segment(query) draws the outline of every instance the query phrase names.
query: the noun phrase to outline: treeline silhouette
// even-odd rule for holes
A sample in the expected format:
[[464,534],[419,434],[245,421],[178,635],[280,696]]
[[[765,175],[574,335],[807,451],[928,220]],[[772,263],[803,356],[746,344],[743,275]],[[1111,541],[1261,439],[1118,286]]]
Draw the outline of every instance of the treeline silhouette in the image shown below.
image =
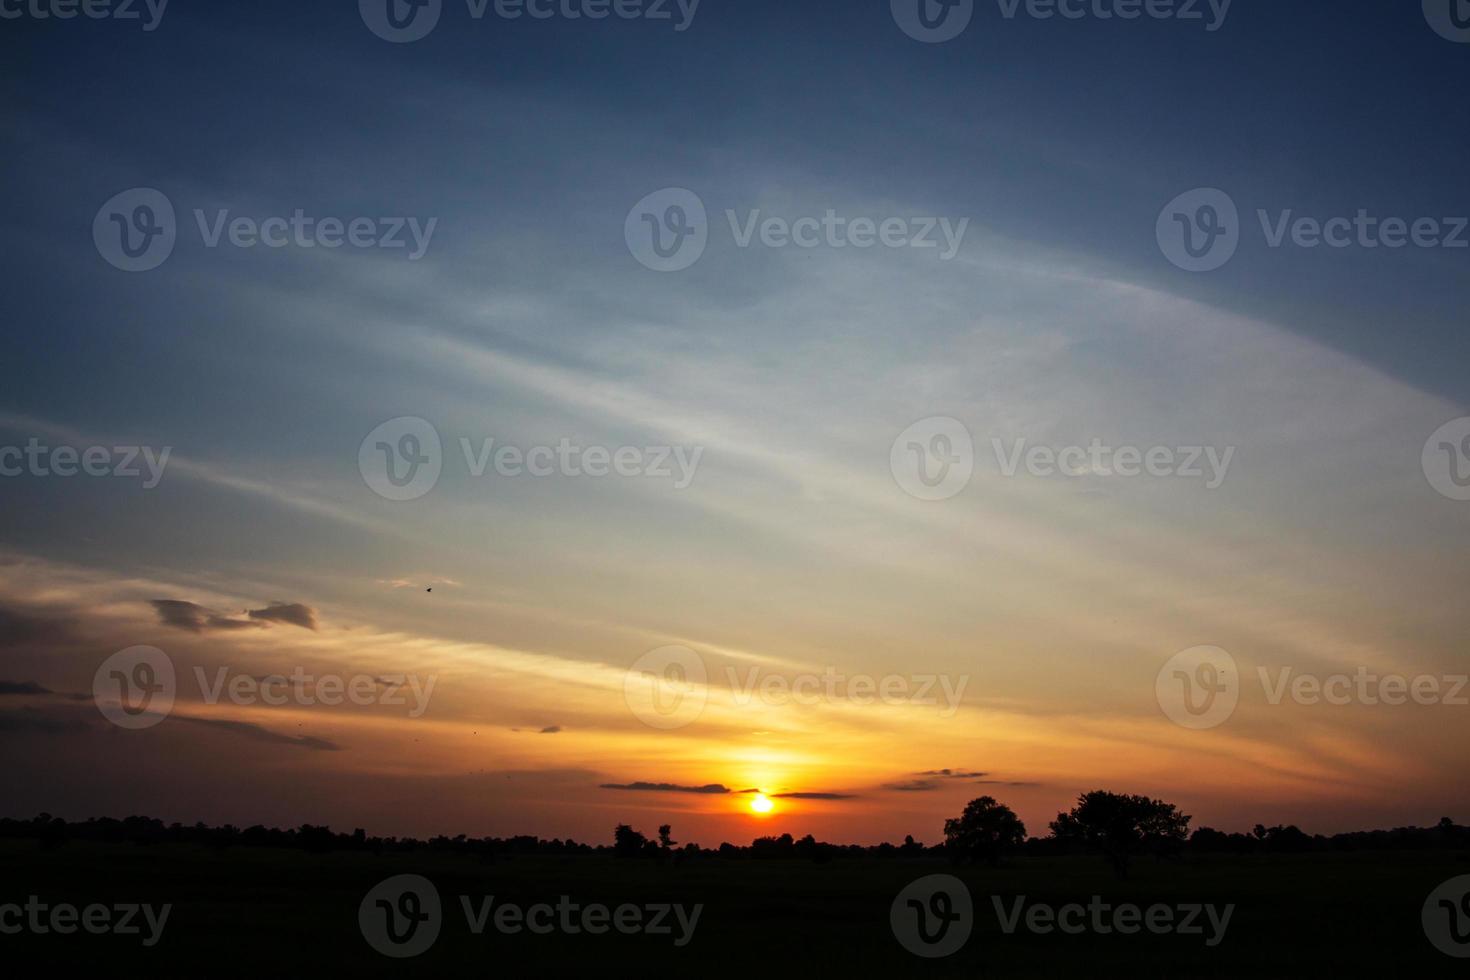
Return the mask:
[[[947,841],[926,845],[907,835],[902,844],[835,844],[816,840],[811,834],[795,839],[790,833],[756,838],[748,845],[721,844],[711,849],[672,841],[668,824],[660,827],[659,839],[650,839],[626,824],[617,826],[612,844],[591,844],[569,839],[544,839],[531,835],[507,837],[436,836],[427,839],[369,836],[362,828],[346,833],[308,824],[289,829],[170,823],[150,817],[92,818],[76,823],[44,813],[30,819],[0,818],[0,839],[35,840],[48,849],[79,841],[148,845],[187,844],[216,848],[261,847],[296,849],[310,852],[351,851],[378,853],[425,851],[496,857],[523,854],[548,855],[604,855],[644,859],[784,859],[823,862],[835,859],[894,859],[932,857],[996,859],[1002,856],[1051,856],[1101,850],[1125,874],[1127,854],[1116,859],[1106,844],[1064,831],[1047,837],[1013,838],[989,853],[966,853],[966,843],[949,832],[958,821],[946,821]],[[1257,826],[1249,833],[1226,833],[1204,826],[1164,848],[1143,838],[1136,852],[1170,856],[1185,854],[1268,854],[1378,850],[1422,850],[1470,848],[1470,829],[1445,817],[1436,826],[1309,835],[1293,825]]]

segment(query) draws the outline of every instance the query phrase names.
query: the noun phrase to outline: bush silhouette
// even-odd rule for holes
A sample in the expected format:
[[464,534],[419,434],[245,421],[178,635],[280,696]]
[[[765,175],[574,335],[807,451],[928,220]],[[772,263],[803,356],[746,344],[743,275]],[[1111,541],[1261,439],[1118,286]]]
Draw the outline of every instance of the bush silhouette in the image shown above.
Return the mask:
[[620,824],[615,827],[614,838],[614,851],[617,856],[624,857],[636,857],[643,853],[649,842],[645,836],[628,825]]

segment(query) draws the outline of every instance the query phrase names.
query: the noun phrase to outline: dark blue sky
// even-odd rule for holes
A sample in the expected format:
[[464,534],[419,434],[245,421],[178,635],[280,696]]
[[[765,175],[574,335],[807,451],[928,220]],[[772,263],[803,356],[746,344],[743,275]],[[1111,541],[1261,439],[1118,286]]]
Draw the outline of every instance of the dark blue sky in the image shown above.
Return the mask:
[[[816,182],[938,206],[1022,241],[1090,255],[1129,278],[1274,321],[1357,355],[1424,388],[1466,401],[1468,250],[1267,249],[1256,233],[1227,268],[1208,276],[1186,276],[1158,259],[1152,219],[1164,202],[1192,186],[1218,186],[1230,192],[1253,227],[1255,208],[1315,215],[1451,216],[1470,212],[1463,170],[1470,111],[1463,99],[1470,49],[1434,35],[1415,4],[1237,1],[1216,33],[1197,22],[1004,19],[996,3],[980,3],[966,32],[946,44],[918,44],[897,29],[885,2],[845,6],[705,0],[683,33],[667,22],[471,19],[462,0],[448,0],[438,29],[415,44],[387,45],[367,31],[352,4],[257,3],[242,7],[173,1],[156,32],[112,21],[5,22],[9,265],[7,300],[22,358],[8,358],[6,388],[21,407],[76,398],[60,380],[148,350],[133,337],[126,345],[87,311],[129,305],[79,233],[111,186],[227,186],[243,171],[284,190],[291,182],[369,207],[375,200],[443,215],[446,246],[454,224],[446,180],[480,185],[476,205],[526,215],[547,237],[588,238],[587,200],[566,194],[568,182],[595,200],[603,177],[610,209],[626,196],[615,173],[643,145],[650,188],[707,168],[735,179],[771,162]],[[618,123],[602,131],[585,131],[534,108],[550,102]]]

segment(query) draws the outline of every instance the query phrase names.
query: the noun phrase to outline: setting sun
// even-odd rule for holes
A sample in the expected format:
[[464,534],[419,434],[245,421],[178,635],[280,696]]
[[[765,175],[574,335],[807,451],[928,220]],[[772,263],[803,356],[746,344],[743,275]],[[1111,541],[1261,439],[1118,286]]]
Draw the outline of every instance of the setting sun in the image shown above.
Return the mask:
[[771,812],[773,808],[773,802],[762,794],[757,794],[751,801],[750,806],[753,811],[760,814],[765,814]]

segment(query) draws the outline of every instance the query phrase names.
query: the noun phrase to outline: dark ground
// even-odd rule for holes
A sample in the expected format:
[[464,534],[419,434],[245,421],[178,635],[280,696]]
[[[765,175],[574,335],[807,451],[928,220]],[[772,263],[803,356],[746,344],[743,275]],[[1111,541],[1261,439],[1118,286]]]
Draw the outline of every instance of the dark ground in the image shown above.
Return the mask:
[[[1442,955],[1426,939],[1419,915],[1427,895],[1446,878],[1470,872],[1470,853],[1421,851],[1138,859],[1129,880],[1118,880],[1097,856],[1019,857],[999,869],[952,866],[933,857],[811,861],[706,858],[687,861],[622,859],[607,855],[504,855],[491,860],[440,852],[315,854],[294,849],[73,841],[49,850],[32,840],[0,840],[0,903],[23,902],[32,894],[49,903],[171,903],[174,907],[156,947],[143,948],[140,936],[0,934],[6,961],[31,960],[49,971],[100,964],[159,976],[382,975],[389,974],[559,976],[594,974],[668,976],[1105,976],[1166,977],[1467,976],[1470,961]],[[1202,936],[1001,933],[991,895],[1063,904],[1100,896],[1106,902],[1236,904],[1223,942],[1211,950]],[[458,895],[520,903],[555,902],[564,893],[577,903],[702,903],[704,908],[688,946],[675,948],[672,936],[470,933]],[[935,873],[956,873],[975,900],[975,930],[961,950],[943,959],[920,959],[900,946],[889,923],[890,903],[910,880]],[[442,930],[431,948],[413,959],[393,960],[371,949],[358,926],[358,908],[369,889],[392,874],[417,873],[433,881],[443,902]]]

